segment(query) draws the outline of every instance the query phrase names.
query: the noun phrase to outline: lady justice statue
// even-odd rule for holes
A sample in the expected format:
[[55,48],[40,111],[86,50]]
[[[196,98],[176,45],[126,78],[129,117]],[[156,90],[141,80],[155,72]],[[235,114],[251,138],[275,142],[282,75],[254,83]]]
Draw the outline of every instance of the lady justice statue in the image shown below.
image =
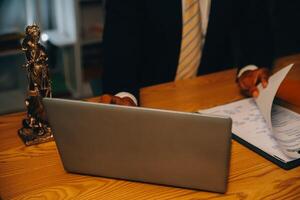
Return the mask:
[[42,103],[42,97],[52,97],[51,84],[49,77],[49,71],[47,62],[48,58],[44,47],[39,43],[40,35],[40,30],[38,26],[34,24],[26,27],[25,37],[22,43],[22,49],[25,53],[27,61],[24,66],[27,72],[28,86],[28,93],[26,98],[25,103],[27,110],[27,117],[23,121],[23,126],[18,132],[18,133],[26,145],[30,145],[45,142],[53,139],[52,133],[47,120],[44,107]]

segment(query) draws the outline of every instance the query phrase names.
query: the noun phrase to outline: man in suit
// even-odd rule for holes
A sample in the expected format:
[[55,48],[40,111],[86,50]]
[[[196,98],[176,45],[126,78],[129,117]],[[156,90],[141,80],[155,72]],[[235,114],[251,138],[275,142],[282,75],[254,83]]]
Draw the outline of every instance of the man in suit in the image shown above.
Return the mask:
[[[129,0],[107,0],[106,19],[104,33],[104,68],[103,81],[104,93],[114,94],[121,91],[129,92],[138,98],[139,88],[160,83],[194,77],[200,75],[223,70],[233,67],[238,67],[237,81],[243,92],[248,95],[257,96],[258,92],[256,85],[260,82],[267,87],[268,71],[272,63],[272,45],[268,17],[267,1],[253,0],[242,1],[234,0]],[[123,99],[124,93],[120,97],[106,96],[104,101],[121,104],[125,102],[129,105],[128,98]]]

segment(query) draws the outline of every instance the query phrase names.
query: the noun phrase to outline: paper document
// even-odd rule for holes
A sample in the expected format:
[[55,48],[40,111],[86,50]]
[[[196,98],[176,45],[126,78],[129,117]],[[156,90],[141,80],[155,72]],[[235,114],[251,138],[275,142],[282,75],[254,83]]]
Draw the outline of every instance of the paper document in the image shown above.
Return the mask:
[[276,73],[269,78],[268,82],[268,86],[265,88],[262,87],[262,84],[259,84],[258,87],[259,91],[259,95],[255,100],[262,114],[266,120],[268,125],[270,129],[272,129],[271,116],[271,111],[274,99],[278,89],[280,85],[291,68],[292,68],[293,64],[291,64]]
[[289,162],[294,160],[300,158],[300,154],[298,153],[300,150],[300,115],[292,111],[278,105],[273,105],[273,100],[280,85],[293,65],[289,65],[276,73],[270,77],[268,86],[264,89],[259,85],[259,97],[255,99],[251,98],[245,99],[235,102],[205,110],[200,110],[201,113],[208,113],[218,115],[223,115],[230,116],[233,121],[232,131],[233,133],[247,142],[260,149],[272,156],[284,162]]

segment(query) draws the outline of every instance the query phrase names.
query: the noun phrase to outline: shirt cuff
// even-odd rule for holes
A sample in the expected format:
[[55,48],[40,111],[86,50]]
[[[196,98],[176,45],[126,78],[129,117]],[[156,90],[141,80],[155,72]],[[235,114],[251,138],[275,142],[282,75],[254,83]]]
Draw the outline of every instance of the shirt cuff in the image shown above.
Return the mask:
[[237,77],[238,78],[246,71],[251,70],[255,70],[259,68],[255,65],[248,65],[240,69],[238,74]]
[[137,106],[138,104],[136,97],[130,93],[126,92],[120,92],[115,95],[116,96],[117,96],[121,98],[128,97],[133,100],[133,101]]

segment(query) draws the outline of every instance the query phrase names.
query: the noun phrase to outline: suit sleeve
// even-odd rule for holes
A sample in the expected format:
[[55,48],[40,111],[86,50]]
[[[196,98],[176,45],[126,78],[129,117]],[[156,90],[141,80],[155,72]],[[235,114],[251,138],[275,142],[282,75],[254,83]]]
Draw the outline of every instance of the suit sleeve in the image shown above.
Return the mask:
[[123,91],[132,93],[138,98],[139,88],[139,78],[138,74],[139,68],[142,64],[142,54],[143,10],[142,0],[108,0],[106,4],[106,16],[103,39],[104,52],[103,73],[103,92],[113,94]]
[[274,34],[275,54],[276,57],[280,57],[293,54],[300,52],[300,30],[299,26],[300,12],[299,13],[300,5],[300,0],[291,0],[287,1],[281,0],[271,0],[270,3],[271,9],[272,29]]
[[273,44],[271,31],[270,8],[267,0],[248,0],[244,1],[236,0],[234,2],[234,29],[236,32],[238,48],[237,55],[237,62],[239,70],[245,66],[250,65],[255,65],[259,67],[264,67],[271,68],[273,61]]

